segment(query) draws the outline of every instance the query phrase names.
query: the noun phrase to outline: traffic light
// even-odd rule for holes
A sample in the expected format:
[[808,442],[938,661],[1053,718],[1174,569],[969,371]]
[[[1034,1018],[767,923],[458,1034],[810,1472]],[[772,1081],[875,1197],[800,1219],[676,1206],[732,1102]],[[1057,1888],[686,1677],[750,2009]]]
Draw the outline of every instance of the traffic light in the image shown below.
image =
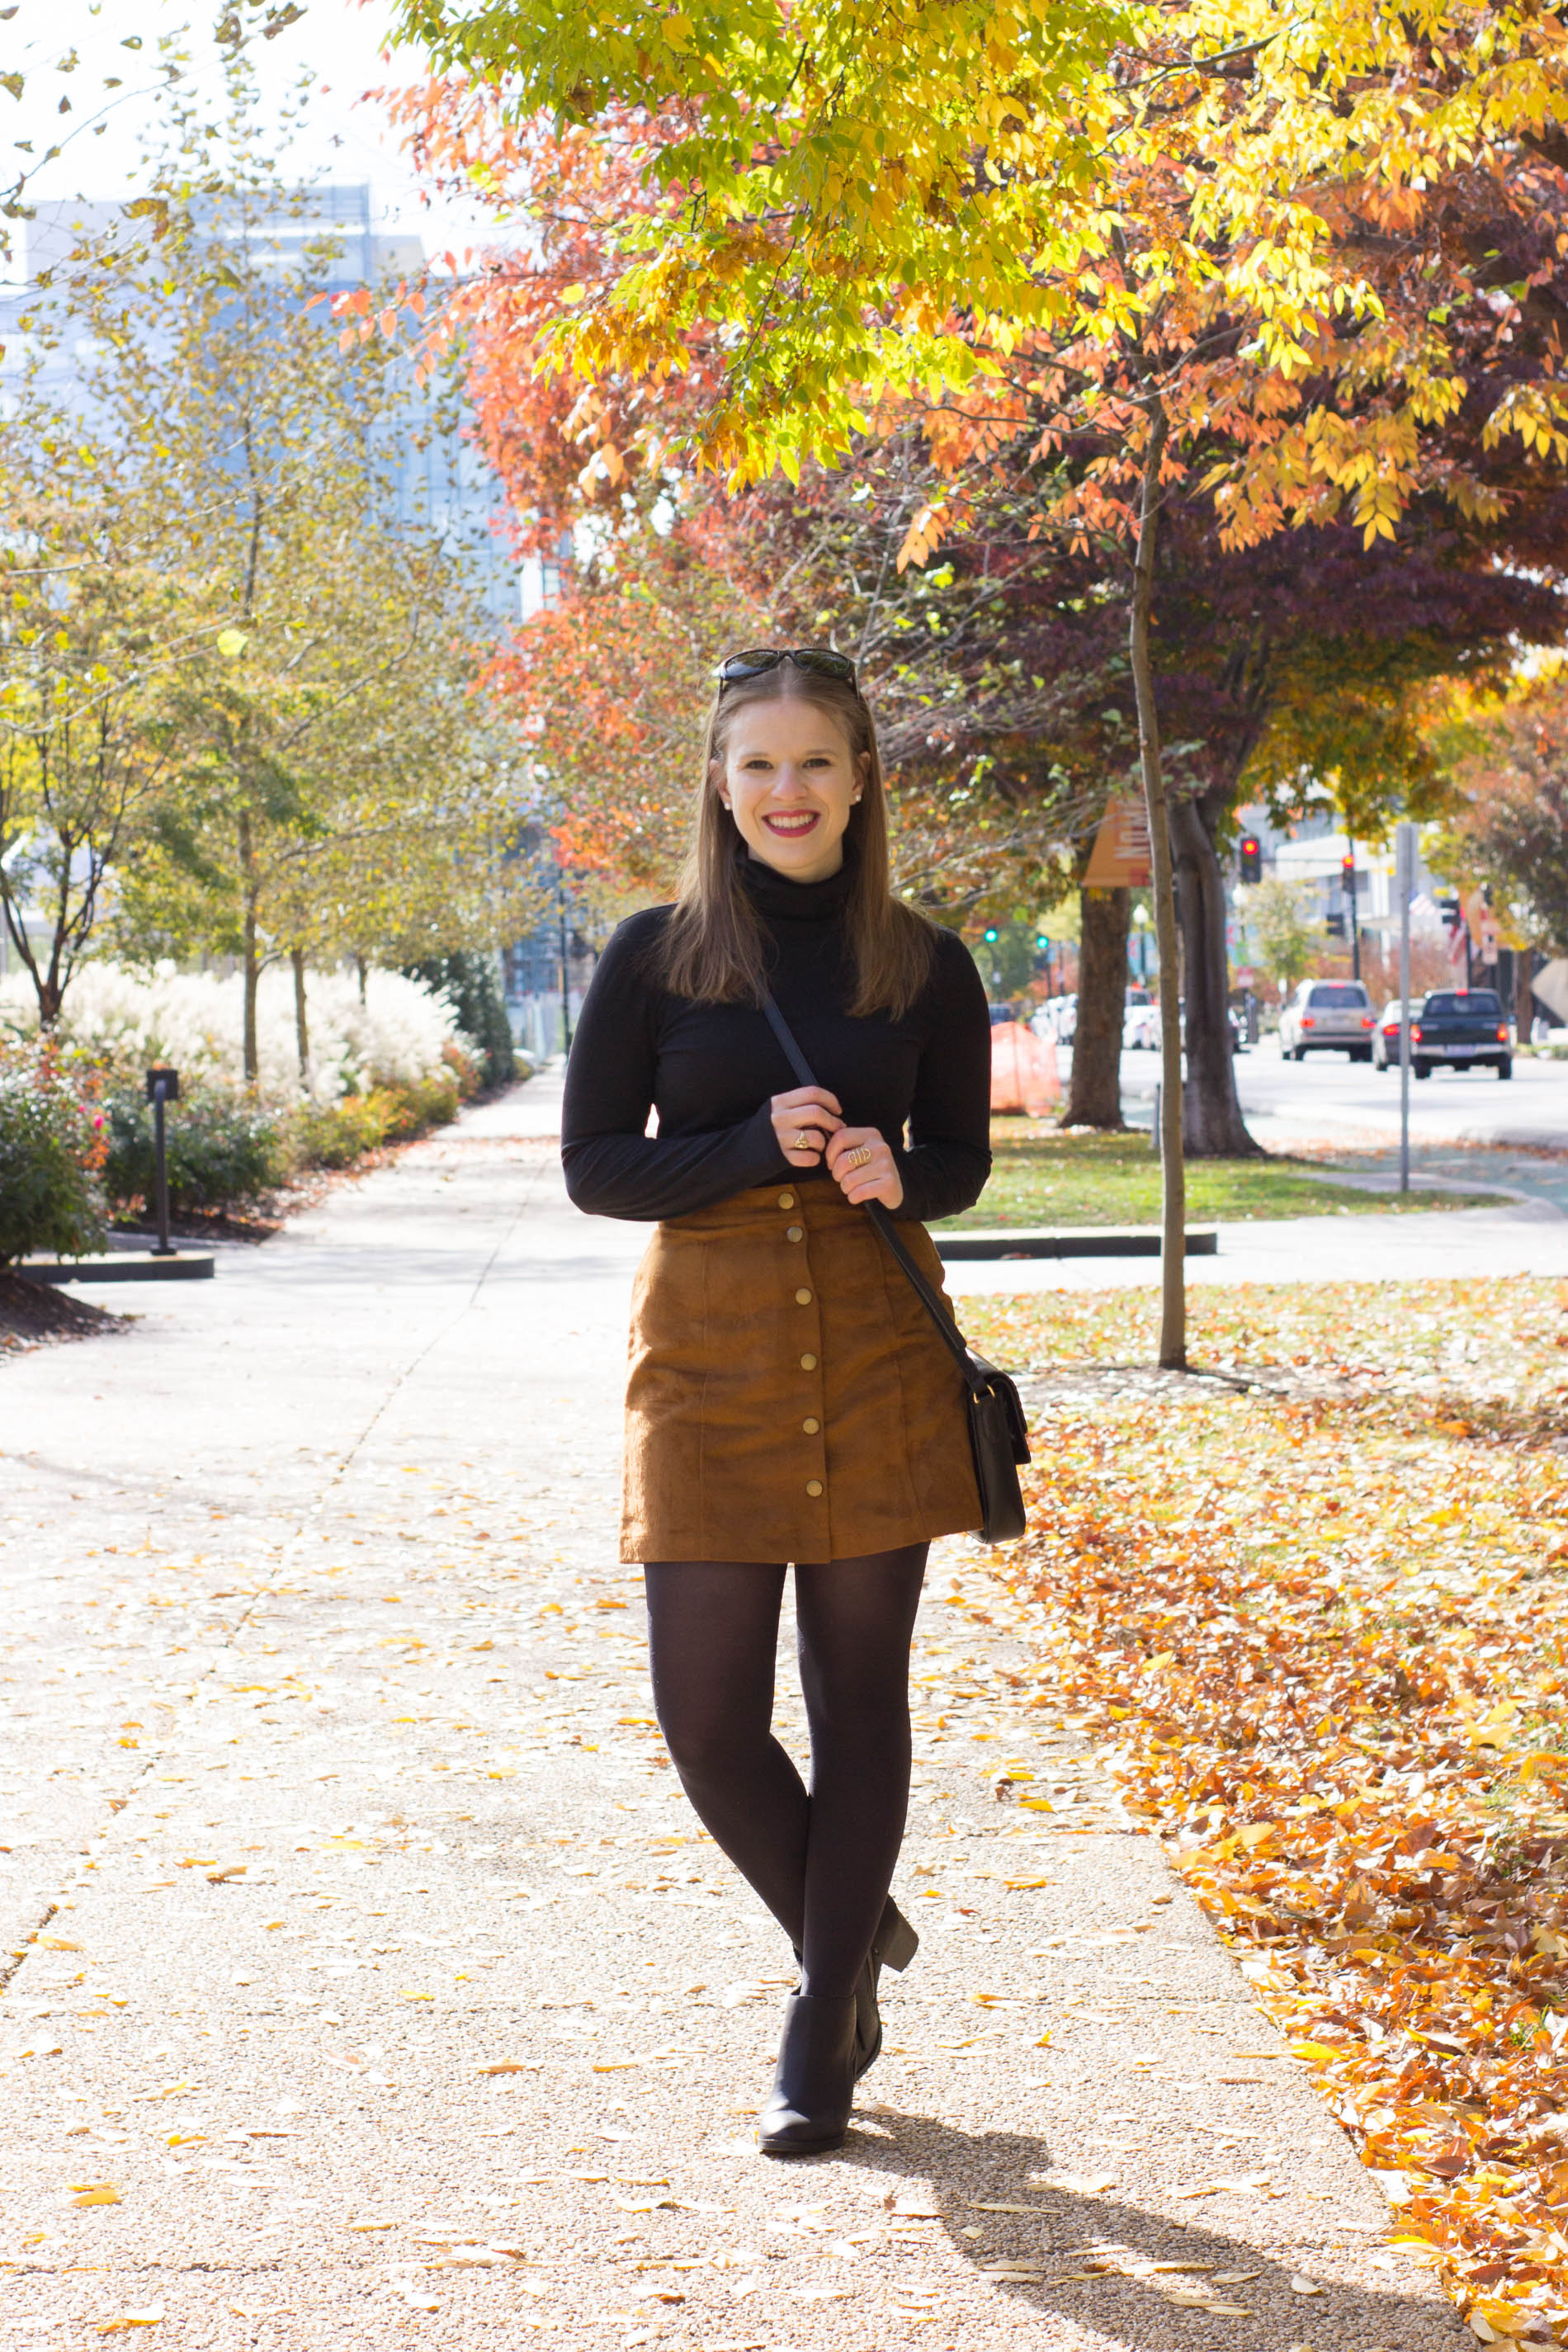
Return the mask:
[[1048,952],[1051,944],[1048,935],[1042,933],[1037,933],[1035,943],[1037,951],[1043,954]]
[[1347,855],[1342,861],[1342,887],[1347,899],[1353,899],[1356,889],[1356,866],[1353,856]]
[[1258,836],[1245,834],[1239,841],[1239,881],[1245,885],[1257,885],[1262,879],[1261,845]]
[[1000,934],[995,927],[986,928],[984,933],[984,938],[986,943],[995,943]]

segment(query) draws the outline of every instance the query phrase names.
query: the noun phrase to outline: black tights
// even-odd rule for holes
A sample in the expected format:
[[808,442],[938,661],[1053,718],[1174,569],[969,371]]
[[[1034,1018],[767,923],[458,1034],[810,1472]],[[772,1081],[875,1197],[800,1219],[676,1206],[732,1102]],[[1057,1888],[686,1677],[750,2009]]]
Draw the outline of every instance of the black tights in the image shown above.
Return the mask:
[[703,1823],[774,1915],[802,1955],[804,1991],[823,1996],[851,1992],[881,1914],[904,1830],[910,1780],[909,1651],[928,1550],[924,1545],[795,1569],[799,1664],[812,1744],[811,1793],[771,1729],[784,1565],[700,1561],[653,1561],[645,1566],[654,1697],[658,1721],[686,1792]]

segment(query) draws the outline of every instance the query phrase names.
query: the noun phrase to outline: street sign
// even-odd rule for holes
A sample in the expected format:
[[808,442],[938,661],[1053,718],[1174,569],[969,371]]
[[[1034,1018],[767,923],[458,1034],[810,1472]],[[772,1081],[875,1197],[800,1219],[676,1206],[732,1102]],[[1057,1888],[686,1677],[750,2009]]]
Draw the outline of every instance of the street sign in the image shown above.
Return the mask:
[[1148,887],[1152,880],[1152,862],[1146,807],[1140,800],[1125,799],[1110,802],[1098,833],[1084,879],[1084,887]]

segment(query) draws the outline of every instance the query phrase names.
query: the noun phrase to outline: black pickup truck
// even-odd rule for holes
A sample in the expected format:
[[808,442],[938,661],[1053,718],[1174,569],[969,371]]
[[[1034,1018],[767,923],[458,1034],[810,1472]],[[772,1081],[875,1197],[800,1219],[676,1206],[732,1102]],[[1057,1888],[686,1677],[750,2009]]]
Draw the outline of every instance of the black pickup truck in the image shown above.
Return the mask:
[[1433,991],[1413,1011],[1411,1024],[1411,1062],[1414,1076],[1426,1080],[1438,1065],[1463,1070],[1480,1066],[1493,1067],[1500,1080],[1512,1076],[1512,1058],[1508,1021],[1497,992],[1488,989]]

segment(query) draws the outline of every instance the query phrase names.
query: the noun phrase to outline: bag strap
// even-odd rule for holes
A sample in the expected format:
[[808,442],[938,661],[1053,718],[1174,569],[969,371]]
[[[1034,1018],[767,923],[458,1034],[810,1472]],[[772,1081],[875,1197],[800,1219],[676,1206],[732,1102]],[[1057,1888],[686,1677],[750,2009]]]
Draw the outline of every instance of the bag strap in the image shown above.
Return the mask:
[[[985,1390],[990,1368],[973,1355],[939,1296],[898,1235],[892,1220],[882,1203],[872,1200],[864,1204],[870,1220],[909,1280],[973,1392]],[[795,1038],[770,991],[764,990],[762,1008],[799,1082],[806,1087],[817,1084]]]

